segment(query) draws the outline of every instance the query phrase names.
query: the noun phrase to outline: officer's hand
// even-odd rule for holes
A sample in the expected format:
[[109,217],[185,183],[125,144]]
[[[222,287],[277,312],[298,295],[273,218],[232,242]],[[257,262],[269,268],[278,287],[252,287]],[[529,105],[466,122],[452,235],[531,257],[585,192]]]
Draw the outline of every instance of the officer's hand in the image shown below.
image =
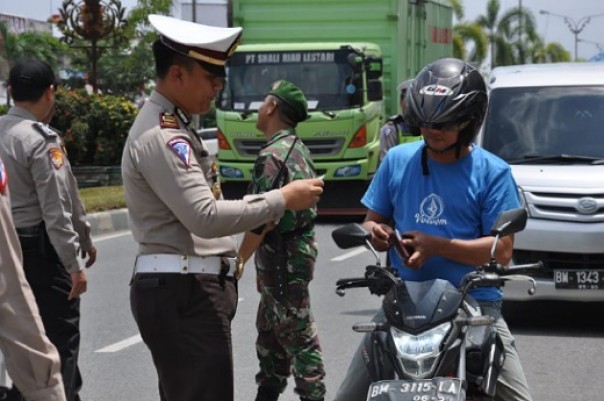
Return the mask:
[[70,293],[68,297],[68,300],[76,299],[78,297],[82,294],[87,291],[87,280],[86,275],[84,271],[79,271],[70,274],[72,283],[72,288]]
[[81,257],[85,259],[88,255],[88,259],[85,264],[85,267],[88,268],[94,264],[96,260],[97,252],[96,248],[93,245],[90,250],[87,252],[83,250],[81,250]]
[[318,202],[319,198],[323,191],[323,187],[324,183],[322,179],[318,178],[310,179],[295,180],[289,183],[280,189],[285,200],[286,209],[295,211],[300,210],[307,209],[313,206]]

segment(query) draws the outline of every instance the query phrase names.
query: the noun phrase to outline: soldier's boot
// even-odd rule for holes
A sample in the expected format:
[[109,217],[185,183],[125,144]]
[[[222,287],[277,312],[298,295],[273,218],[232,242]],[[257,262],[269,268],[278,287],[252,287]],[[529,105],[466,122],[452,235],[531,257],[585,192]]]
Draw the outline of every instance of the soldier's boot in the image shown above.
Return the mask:
[[279,397],[280,393],[270,388],[261,386],[258,388],[258,392],[255,401],[277,401]]

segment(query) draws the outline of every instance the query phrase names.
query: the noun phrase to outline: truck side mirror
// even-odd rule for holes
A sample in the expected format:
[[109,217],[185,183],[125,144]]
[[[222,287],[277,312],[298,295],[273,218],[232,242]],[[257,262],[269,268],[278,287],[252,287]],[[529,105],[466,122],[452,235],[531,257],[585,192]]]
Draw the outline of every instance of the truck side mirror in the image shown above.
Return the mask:
[[377,79],[381,77],[383,72],[383,61],[381,57],[369,56],[365,58],[365,65],[367,73],[367,79],[370,80]]
[[379,101],[383,99],[383,88],[381,80],[377,79],[370,79],[367,83],[367,95],[368,101]]

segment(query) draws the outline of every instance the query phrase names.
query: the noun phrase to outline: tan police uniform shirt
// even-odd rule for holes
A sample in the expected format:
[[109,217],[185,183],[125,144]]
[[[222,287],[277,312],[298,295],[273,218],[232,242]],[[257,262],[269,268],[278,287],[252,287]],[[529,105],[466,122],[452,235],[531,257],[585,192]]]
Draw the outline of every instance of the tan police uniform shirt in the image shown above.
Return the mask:
[[133,235],[139,244],[139,254],[164,253],[204,256],[236,256],[236,239],[231,235],[254,228],[270,220],[278,220],[284,213],[284,198],[278,190],[259,195],[246,196],[243,200],[224,200],[217,184],[218,175],[217,168],[204,145],[175,113],[175,105],[158,92],[153,92],[139,113],[129,133],[122,159],[122,170],[125,193]]
[[92,246],[90,227],[86,221],[86,215],[77,191],[77,184],[66,156],[63,143],[57,132],[42,123],[36,123],[36,117],[27,110],[14,105],[5,116],[0,117],[0,155],[3,159],[10,177],[11,199],[14,223],[17,228],[25,228],[37,226],[43,221],[51,242],[67,271],[71,273],[82,270],[78,260],[79,247],[88,252]]
[[34,297],[23,272],[21,249],[13,224],[5,171],[0,164],[0,349],[5,357],[6,366],[11,378],[28,401],[62,401],[66,399],[60,372],[60,360],[56,349],[44,334],[44,329]]

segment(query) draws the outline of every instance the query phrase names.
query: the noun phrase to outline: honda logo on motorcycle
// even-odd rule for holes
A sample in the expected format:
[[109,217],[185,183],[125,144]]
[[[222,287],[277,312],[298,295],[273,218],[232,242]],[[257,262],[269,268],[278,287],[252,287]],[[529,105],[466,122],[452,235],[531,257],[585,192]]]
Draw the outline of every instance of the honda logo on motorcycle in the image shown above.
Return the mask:
[[576,205],[575,208],[579,213],[584,214],[594,214],[598,209],[598,205],[597,200],[591,197],[583,197],[578,200]]

